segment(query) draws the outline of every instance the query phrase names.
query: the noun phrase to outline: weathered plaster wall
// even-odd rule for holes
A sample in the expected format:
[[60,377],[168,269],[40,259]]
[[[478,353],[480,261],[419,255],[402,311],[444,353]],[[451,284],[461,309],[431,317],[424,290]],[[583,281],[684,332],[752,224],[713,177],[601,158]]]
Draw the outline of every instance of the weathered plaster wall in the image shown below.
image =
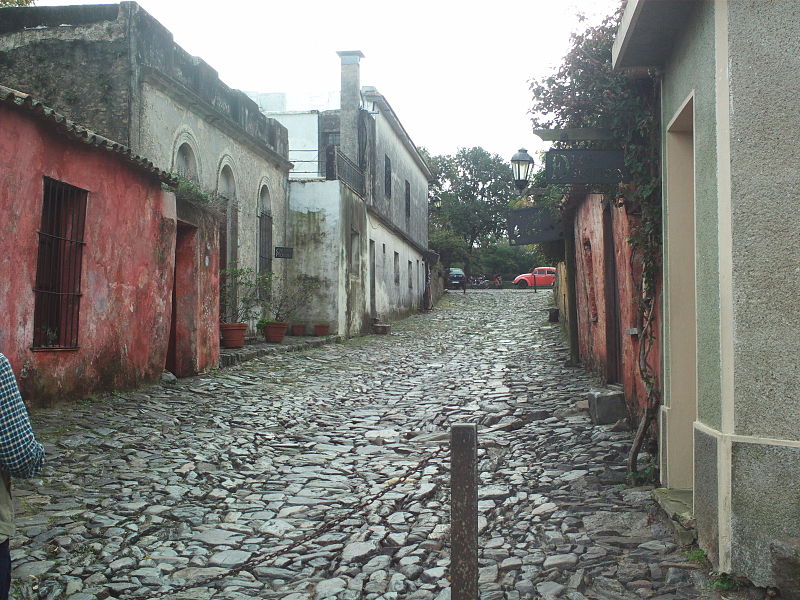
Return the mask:
[[[785,48],[798,46],[800,36],[795,25],[800,15],[797,3],[736,0],[728,3],[698,3],[665,68],[663,91],[663,120],[666,125],[687,97],[694,92],[695,220],[696,238],[698,405],[700,423],[695,426],[695,507],[700,541],[718,568],[745,576],[761,587],[774,583],[768,545],[777,537],[800,537],[796,480],[788,475],[800,469],[800,398],[796,356],[800,353],[796,317],[796,300],[800,292],[800,249],[797,244],[800,217],[790,206],[800,182],[796,142],[800,129],[794,116],[800,103],[796,79],[787,76]],[[665,293],[680,294],[683,290],[672,289],[667,275]],[[670,210],[668,187],[666,209]],[[667,264],[668,269],[685,267]]]
[[129,85],[131,72],[130,50],[125,19],[118,20],[119,5],[21,8],[8,8],[0,22],[0,82],[7,86],[32,95],[71,119],[125,145],[130,145],[131,98]]
[[[427,247],[428,237],[428,184],[425,174],[414,161],[396,133],[383,114],[375,115],[375,137],[373,205],[395,225],[422,247]],[[392,169],[392,184],[391,197],[387,196],[385,186],[385,156],[390,157]],[[405,186],[406,181],[410,183],[411,199],[410,219],[406,219]]]
[[[228,240],[236,245],[236,253],[240,266],[258,267],[258,221],[260,192],[263,186],[268,188],[273,220],[273,245],[287,246],[287,171],[271,162],[240,139],[223,132],[183,102],[177,101],[156,85],[145,82],[142,89],[142,109],[140,121],[142,153],[156,162],[175,169],[175,160],[180,144],[186,142],[193,146],[197,160],[199,181],[204,188],[214,191],[221,189],[220,173],[227,164],[234,176],[238,229],[238,240]],[[273,269],[278,277],[283,276],[284,261],[273,260]]]
[[[375,259],[376,299],[375,306],[379,317],[383,320],[392,320],[406,316],[410,313],[419,310],[424,292],[425,277],[423,256],[400,237],[382,224],[377,218],[369,217],[369,239],[375,241]],[[399,282],[395,281],[394,266],[394,252],[398,252],[399,274]],[[410,260],[412,267],[411,286],[409,286],[408,264]]]
[[[616,310],[619,327],[619,350],[621,381],[630,413],[634,418],[642,412],[647,398],[646,388],[639,372],[638,356],[641,340],[636,283],[641,277],[641,263],[631,264],[631,249],[628,239],[635,224],[635,218],[628,215],[624,207],[614,205],[608,209],[611,222],[611,240],[606,237],[604,227],[604,198],[598,194],[588,194],[577,208],[575,222],[576,270],[576,291],[580,358],[602,378],[606,377],[608,360],[607,336],[613,334],[607,327],[609,311]],[[658,379],[660,371],[660,316],[658,312],[653,327],[655,341],[648,357],[648,363]],[[613,306],[613,290],[607,290],[606,270],[613,266],[618,306]],[[561,268],[559,282],[565,281],[565,271]],[[629,329],[636,329],[640,334],[628,334]],[[613,265],[606,265],[608,256],[614,261]],[[566,318],[564,298],[560,302]]]
[[[171,296],[176,222],[173,195],[161,193],[159,181],[119,162],[116,155],[53,135],[47,125],[5,108],[0,108],[3,125],[0,140],[0,241],[5,247],[0,254],[0,350],[10,358],[26,398],[40,404],[90,394],[96,391],[131,387],[159,378],[165,363],[171,313]],[[43,175],[88,190],[81,282],[79,349],[75,351],[32,352],[34,299],[38,236],[41,217]]]
[[[198,159],[201,185],[214,192],[219,189],[219,174],[226,164],[233,170],[239,209],[230,232],[230,257],[247,266],[257,266],[258,219],[259,199],[263,187],[268,188],[273,222],[273,245],[286,245],[288,204],[287,175],[289,168],[287,131],[280,123],[261,114],[256,104],[246,95],[225,85],[211,66],[176,45],[170,32],[133,1],[116,5],[18,8],[4,12],[0,30],[0,81],[31,94],[67,116],[105,136],[125,144],[167,169],[175,168],[175,158],[180,143],[189,143]],[[282,262],[272,262],[281,276]]]
[[178,228],[176,243],[176,324],[176,357],[177,367],[175,375],[183,377],[203,372],[217,365],[219,361],[219,283],[218,221],[215,216],[202,208],[185,202],[178,202],[177,208]]
[[368,332],[371,326],[367,312],[368,308],[369,279],[368,260],[368,218],[364,200],[342,183],[337,182],[340,188],[341,206],[341,241],[344,253],[345,314],[345,331],[348,336],[357,336]]
[[290,231],[289,244],[295,248],[293,259],[287,260],[288,277],[303,275],[317,278],[321,285],[304,316],[299,319],[307,324],[330,324],[332,333],[344,333],[346,326],[344,311],[339,308],[345,306],[345,254],[342,245],[342,213],[338,181],[294,181],[290,183]]

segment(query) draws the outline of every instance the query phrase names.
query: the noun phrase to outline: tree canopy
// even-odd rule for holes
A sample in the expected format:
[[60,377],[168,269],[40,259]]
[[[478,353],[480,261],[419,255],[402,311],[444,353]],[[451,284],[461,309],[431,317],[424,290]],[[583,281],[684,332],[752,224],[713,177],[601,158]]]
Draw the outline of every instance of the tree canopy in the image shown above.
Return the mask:
[[433,156],[428,159],[433,176],[429,189],[431,207],[430,214],[432,247],[437,250],[436,243],[447,240],[448,246],[453,246],[456,240],[460,241],[460,248],[453,247],[448,251],[454,255],[460,255],[467,263],[475,250],[493,244],[505,236],[509,203],[515,196],[511,168],[499,155],[491,154],[481,147],[461,148],[455,155]]
[[20,7],[29,6],[34,4],[35,0],[0,0],[0,8],[7,7]]

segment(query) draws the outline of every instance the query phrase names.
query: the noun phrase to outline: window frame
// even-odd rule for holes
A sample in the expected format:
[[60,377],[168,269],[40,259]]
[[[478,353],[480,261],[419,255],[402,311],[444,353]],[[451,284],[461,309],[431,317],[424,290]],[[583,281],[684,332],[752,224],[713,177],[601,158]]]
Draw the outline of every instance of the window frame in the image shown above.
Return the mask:
[[34,309],[32,351],[51,351],[74,350],[79,348],[80,311],[82,266],[85,243],[85,229],[89,191],[48,177],[43,177],[42,198],[42,214],[38,234],[36,276],[34,287]]

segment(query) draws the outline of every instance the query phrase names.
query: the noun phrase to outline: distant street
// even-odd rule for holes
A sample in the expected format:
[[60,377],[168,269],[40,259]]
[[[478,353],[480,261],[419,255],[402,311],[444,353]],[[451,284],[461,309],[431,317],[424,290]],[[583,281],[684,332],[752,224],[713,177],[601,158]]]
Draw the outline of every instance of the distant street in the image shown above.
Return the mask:
[[694,586],[691,564],[676,546],[647,489],[623,486],[630,432],[592,426],[586,414],[575,407],[594,383],[586,371],[564,366],[567,355],[558,327],[546,322],[552,292],[470,290],[466,295],[450,291],[435,310],[393,324],[390,336],[369,336],[304,352],[273,355],[199,377],[34,413],[34,427],[48,449],[43,477],[17,485],[19,531],[12,546],[17,597],[82,600],[107,598],[276,599],[449,599],[449,489],[447,436],[450,424],[473,421],[480,425],[480,587],[482,600],[543,598],[687,600],[704,597]]

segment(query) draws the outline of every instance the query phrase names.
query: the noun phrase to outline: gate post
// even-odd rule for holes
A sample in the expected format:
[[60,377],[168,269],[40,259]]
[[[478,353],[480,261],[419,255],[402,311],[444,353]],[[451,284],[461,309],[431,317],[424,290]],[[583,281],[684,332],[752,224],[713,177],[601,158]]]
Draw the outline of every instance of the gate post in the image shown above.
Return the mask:
[[450,569],[452,600],[478,600],[478,499],[477,426],[473,424],[457,424],[451,427],[451,565]]

